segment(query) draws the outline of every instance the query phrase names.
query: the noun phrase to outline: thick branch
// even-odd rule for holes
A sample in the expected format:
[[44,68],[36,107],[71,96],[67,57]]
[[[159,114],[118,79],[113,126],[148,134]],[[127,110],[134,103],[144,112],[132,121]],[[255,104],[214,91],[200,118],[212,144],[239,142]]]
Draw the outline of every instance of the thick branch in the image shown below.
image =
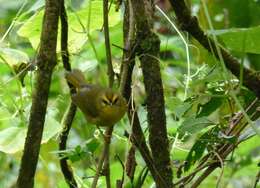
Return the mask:
[[137,111],[136,113],[135,106],[133,109],[134,102],[129,102],[132,100],[131,97],[132,90],[131,86],[132,82],[132,75],[135,64],[135,43],[134,45],[135,38],[134,34],[135,30],[135,22],[133,16],[133,12],[130,0],[125,5],[125,10],[123,30],[124,38],[124,46],[125,50],[123,56],[123,62],[122,62],[120,86],[122,95],[129,101],[128,106],[128,118],[131,125],[131,130],[130,141],[137,147],[147,166],[149,170],[156,182],[163,181],[160,175],[156,169],[149,149],[146,143],[145,137],[142,130],[138,116]]
[[[200,27],[197,18],[192,16],[189,10],[185,4],[184,0],[170,0],[170,2],[174,10],[179,23],[180,23],[181,28],[186,31],[194,37],[200,44],[217,58],[219,59],[220,58],[217,51],[217,46],[219,48],[225,64],[228,69],[237,77],[239,78],[240,72],[240,64],[237,59],[227,52],[227,50],[222,47],[221,47],[212,40],[212,38],[208,37]],[[256,72],[247,68],[243,67],[243,76],[244,74],[243,84],[249,89],[253,91],[258,98],[260,98],[260,75]]]
[[157,187],[173,187],[172,179],[173,177],[170,161],[169,146],[167,134],[165,110],[163,88],[161,77],[159,64],[158,57],[160,49],[160,42],[158,37],[152,31],[148,18],[151,17],[147,12],[152,9],[146,7],[148,4],[143,1],[137,0],[131,0],[133,8],[134,16],[136,22],[137,34],[136,39],[139,43],[137,49],[138,55],[139,53],[144,79],[144,83],[147,96],[147,109],[148,115],[149,133],[149,140],[153,158],[154,164],[156,168],[162,179],[159,179],[156,183]]
[[60,9],[60,0],[46,0],[44,18],[42,27],[41,40],[40,46],[39,53],[37,57],[38,69],[36,73],[36,79],[32,101],[27,135],[24,147],[24,152],[22,158],[20,169],[17,182],[17,188],[32,188],[34,185],[34,179],[38,158],[44,125],[47,106],[49,90],[51,82],[51,78],[53,70],[57,62],[56,59],[57,30],[58,30],[58,21]]

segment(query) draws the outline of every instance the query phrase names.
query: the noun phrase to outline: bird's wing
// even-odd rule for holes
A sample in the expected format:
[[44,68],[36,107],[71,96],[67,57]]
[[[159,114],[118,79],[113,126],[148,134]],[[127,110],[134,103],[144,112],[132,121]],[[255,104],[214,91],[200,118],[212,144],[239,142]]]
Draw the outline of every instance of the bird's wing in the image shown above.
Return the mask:
[[72,95],[72,99],[73,103],[77,105],[79,107],[86,117],[93,118],[99,117],[98,116],[98,110],[96,108],[96,102],[94,98],[92,98],[96,96],[91,96],[91,87],[83,87],[76,93]]

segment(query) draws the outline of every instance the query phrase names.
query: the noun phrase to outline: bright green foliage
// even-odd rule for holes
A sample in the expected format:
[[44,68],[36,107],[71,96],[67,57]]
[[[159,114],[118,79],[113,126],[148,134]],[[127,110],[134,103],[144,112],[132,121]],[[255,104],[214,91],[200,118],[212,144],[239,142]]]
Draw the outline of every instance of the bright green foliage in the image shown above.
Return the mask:
[[[235,103],[230,92],[234,91],[241,105],[246,108],[255,97],[253,93],[239,84],[238,79],[228,73],[229,80],[225,80],[225,74],[219,62],[214,58],[189,36],[183,34],[189,42],[190,57],[191,63],[190,70],[191,76],[187,78],[187,60],[185,48],[183,42],[170,25],[163,17],[158,16],[155,30],[160,38],[161,42],[160,64],[163,83],[166,108],[167,127],[170,141],[170,150],[174,173],[174,181],[177,181],[176,174],[186,175],[190,173],[205,154],[212,152],[216,146],[226,143],[233,143],[238,140],[231,136],[227,136],[224,130],[229,124],[232,116],[241,109]],[[0,168],[0,187],[8,187],[15,183],[18,172],[22,150],[25,139],[35,79],[35,59],[39,44],[42,24],[44,0],[27,1],[19,14],[17,14],[22,5],[20,1],[0,0],[0,75]],[[63,118],[70,101],[69,91],[64,78],[64,70],[61,62],[60,42],[57,43],[58,65],[54,71],[49,98],[48,108],[35,184],[36,188],[48,187],[68,188],[60,170],[59,161],[60,157],[67,157],[75,174],[75,178],[81,187],[90,187],[96,166],[95,163],[101,154],[103,146],[102,135],[97,131],[95,126],[88,124],[79,110],[76,114],[68,140],[66,151],[58,151],[58,135],[61,131]],[[215,30],[210,30],[199,0],[192,0],[192,4],[201,26],[211,35],[216,35],[220,43],[231,51],[233,55],[244,61],[245,65],[256,70],[260,70],[260,42],[259,38],[260,34],[260,6],[259,1],[249,0],[231,0],[207,1],[210,16]],[[88,82],[100,84],[106,86],[108,82],[104,39],[102,30],[103,22],[102,0],[89,1],[85,0],[66,1],[69,27],[69,48],[71,65],[84,71]],[[245,188],[251,188],[253,184],[258,169],[257,164],[260,155],[259,148],[260,139],[249,126],[241,135],[239,139],[254,136],[235,148],[233,155],[229,155],[225,164],[224,174],[220,182],[220,187],[234,188],[239,186]],[[124,162],[131,143],[124,135],[125,130],[130,131],[130,123],[126,117],[115,126],[110,149],[111,177],[112,187],[116,187],[115,182],[122,178],[123,170],[119,158]],[[113,66],[116,73],[120,72],[123,50],[123,11],[116,12],[113,2],[109,12],[110,36]],[[139,62],[137,58],[133,76],[132,88],[141,125],[147,140],[149,136],[146,108],[146,97]],[[135,152],[137,164],[133,185],[143,184],[144,188],[152,187],[154,182],[150,174],[146,172],[146,165],[139,152]],[[201,184],[202,188],[215,187],[217,178],[221,172],[219,168]],[[26,65],[30,68],[23,74],[24,84],[23,88],[19,75],[22,65]],[[125,187],[130,188],[132,183],[129,178],[125,176]],[[185,85],[188,78],[189,82],[187,96],[184,100]],[[105,178],[101,177],[99,183],[99,187],[105,187]],[[8,28],[13,20],[13,27]],[[117,78],[114,87],[118,86]],[[177,168],[185,163],[182,169]],[[255,124],[259,128],[259,120]]]
[[[91,35],[92,32],[101,29],[103,25],[103,18],[102,1],[97,0],[87,4],[82,10],[69,12],[67,16],[68,16],[69,28],[69,40],[68,38],[69,49],[71,53],[78,53],[81,49],[86,43],[88,39],[88,35]],[[41,29],[42,25],[43,14],[43,10],[41,10],[36,12],[33,16],[28,19],[18,31],[17,34],[23,37],[28,38],[31,44],[35,50],[38,48],[40,40]],[[111,7],[111,12],[109,15],[109,22],[111,27],[115,25],[120,21],[120,17],[119,12],[114,12],[114,6]],[[60,51],[60,47],[58,47],[58,51]],[[59,36],[58,40],[59,42],[60,38]]]
[[258,40],[260,33],[260,27],[258,26],[256,27],[245,28],[241,28],[222,30],[218,30],[214,31],[214,34],[220,37],[220,41],[224,41],[222,42],[230,49],[234,51],[248,53],[259,54],[260,52],[260,41]]

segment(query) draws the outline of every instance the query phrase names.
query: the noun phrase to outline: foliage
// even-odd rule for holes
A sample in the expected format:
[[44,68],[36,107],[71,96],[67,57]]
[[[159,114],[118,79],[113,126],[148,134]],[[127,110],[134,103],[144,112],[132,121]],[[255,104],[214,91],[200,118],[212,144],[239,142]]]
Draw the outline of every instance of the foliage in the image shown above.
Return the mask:
[[[191,64],[190,69],[190,78],[187,73],[187,60],[185,48],[181,39],[173,30],[168,22],[164,23],[164,18],[158,14],[156,21],[157,32],[161,41],[160,64],[165,94],[168,133],[171,140],[171,157],[175,173],[180,170],[182,175],[186,175],[191,172],[203,155],[211,152],[216,147],[222,144],[236,142],[235,138],[226,136],[224,130],[228,125],[233,115],[241,109],[236,103],[231,92],[235,89],[238,102],[245,108],[254,100],[254,94],[239,84],[238,79],[229,74],[230,80],[225,80],[225,74],[218,62],[195,41],[191,40],[190,51]],[[40,39],[44,1],[36,0],[25,4],[4,0],[0,0],[1,5],[0,38],[0,83],[0,164],[2,171],[0,175],[0,187],[9,187],[14,184],[18,173],[20,159],[26,134],[29,112],[33,93],[32,86],[34,81],[35,59]],[[193,0],[194,12],[198,17],[203,28],[208,30],[208,34],[217,36],[219,41],[243,62],[245,66],[260,71],[259,18],[260,1],[249,0],[243,1],[208,1],[207,5],[215,30],[210,30],[202,7],[200,2]],[[101,31],[103,23],[102,6],[102,0],[89,1],[80,0],[76,1],[66,1],[68,12],[69,34],[69,48],[72,66],[79,68],[84,71],[89,82],[107,85],[104,38]],[[57,136],[61,130],[64,114],[70,101],[69,90],[64,79],[64,71],[60,62],[60,47],[57,47],[59,62],[53,77],[39,163],[35,187],[67,187],[60,170]],[[67,150],[61,153],[63,157],[68,157],[73,167],[76,179],[82,187],[90,187],[94,164],[102,149],[101,135],[95,128],[85,120],[81,112],[78,111],[69,137]],[[246,140],[230,155],[221,180],[221,185],[231,187],[252,187],[257,171],[257,160],[259,160],[259,135]],[[126,117],[119,122],[114,131],[111,146],[111,178],[114,188],[116,180],[121,179],[123,171],[117,156],[124,161],[127,152],[130,147],[130,142],[124,135],[125,130],[130,131],[129,123]],[[117,74],[120,69],[123,42],[122,35],[122,12],[116,12],[114,3],[109,12],[110,36],[112,47],[113,66]],[[145,98],[145,93],[138,61],[134,71],[132,86],[140,120],[143,130],[147,130]],[[154,184],[152,178],[145,170],[146,165],[137,151],[137,164],[135,182],[136,186],[144,178],[143,187],[150,187]],[[219,170],[203,182],[202,187],[215,186],[216,178],[219,174]],[[184,98],[186,80],[189,80],[188,96]],[[125,177],[126,187],[131,187],[131,180]],[[100,188],[105,186],[105,179],[101,178],[99,184]],[[25,73],[19,68],[23,62],[27,69]],[[184,163],[184,169],[175,168]],[[243,12],[240,7],[245,7]],[[22,80],[19,74],[23,74]]]

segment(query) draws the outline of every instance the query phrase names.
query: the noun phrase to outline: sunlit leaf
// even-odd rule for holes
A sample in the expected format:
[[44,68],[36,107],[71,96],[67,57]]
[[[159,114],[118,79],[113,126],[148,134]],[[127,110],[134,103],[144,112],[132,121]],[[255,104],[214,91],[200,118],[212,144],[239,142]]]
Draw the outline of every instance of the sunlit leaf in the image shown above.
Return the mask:
[[51,138],[55,136],[61,131],[62,127],[62,126],[53,116],[47,115],[44,129],[43,133],[42,142],[43,143],[44,143],[48,142]]
[[11,127],[0,131],[0,151],[7,153],[14,153],[23,149],[24,141],[25,143],[26,130],[25,128]]
[[[24,150],[23,149],[26,136],[27,128],[28,127],[12,127],[4,129],[0,132],[0,151],[7,153],[13,153]],[[55,120],[54,116],[50,115],[51,111],[52,110],[50,110],[46,118],[45,126],[43,132],[42,143],[45,143],[49,141],[49,140],[60,132],[62,127],[60,123],[56,120]]]
[[4,62],[2,58],[1,60],[0,58],[0,62],[3,62],[3,63],[7,63],[10,66],[12,66],[19,63],[24,62],[29,62],[29,58],[27,54],[22,51],[15,49],[4,47],[0,47],[0,55],[4,58]]
[[44,7],[45,3],[45,1],[43,0],[37,0],[31,7],[27,12],[28,13],[29,12],[33,12],[38,10],[43,7]]
[[[87,30],[88,20],[90,20],[89,33],[96,30],[101,30],[103,25],[103,6],[101,0],[91,2],[91,10],[90,19],[88,19],[89,11],[89,6],[88,6],[81,10],[76,12],[68,12],[68,17],[69,27],[68,34],[69,38],[68,39],[68,43],[69,51],[73,53],[78,52],[81,48],[87,41]],[[28,19],[18,31],[18,34],[23,37],[28,38],[34,49],[37,49],[39,45],[42,25],[43,15],[43,10],[37,12],[29,19]],[[114,25],[118,24],[121,18],[119,12],[112,11],[114,7],[112,4],[111,10],[109,14],[109,19],[110,27],[114,26]],[[58,44],[58,51],[60,51],[60,48]]]

